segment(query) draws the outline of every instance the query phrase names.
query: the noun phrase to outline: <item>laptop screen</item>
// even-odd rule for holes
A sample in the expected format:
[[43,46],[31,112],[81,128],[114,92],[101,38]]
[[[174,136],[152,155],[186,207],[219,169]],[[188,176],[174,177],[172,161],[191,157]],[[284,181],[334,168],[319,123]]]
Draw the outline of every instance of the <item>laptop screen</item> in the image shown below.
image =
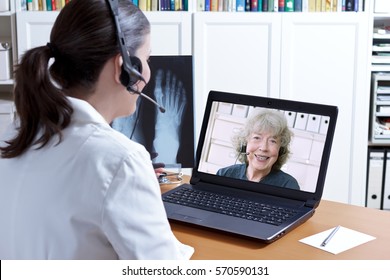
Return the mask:
[[[321,196],[334,132],[337,113],[337,108],[332,106],[261,97],[247,96],[218,92],[210,92],[197,153],[198,157],[195,176],[213,178],[214,183],[220,181],[225,183],[242,181],[246,185],[253,183],[260,183],[272,188],[289,189],[296,191],[308,193],[316,193]],[[229,179],[217,178],[224,177]]]

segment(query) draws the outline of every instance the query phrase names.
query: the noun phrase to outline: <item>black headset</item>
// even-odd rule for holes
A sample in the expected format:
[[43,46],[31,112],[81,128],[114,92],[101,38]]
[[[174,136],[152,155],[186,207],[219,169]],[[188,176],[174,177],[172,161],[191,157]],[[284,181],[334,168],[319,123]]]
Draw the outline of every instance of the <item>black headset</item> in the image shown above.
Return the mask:
[[129,92],[134,94],[138,94],[151,102],[159,108],[160,112],[165,113],[166,109],[151,98],[133,87],[138,81],[142,81],[147,84],[145,80],[141,75],[142,71],[142,62],[138,57],[134,56],[130,56],[126,48],[124,36],[121,30],[119,22],[118,9],[118,0],[108,0],[109,5],[114,19],[117,33],[118,43],[120,48],[120,52],[123,59],[123,63],[121,68],[120,81],[122,85],[126,87]]
[[240,147],[240,154],[247,154],[246,148],[247,149],[246,143],[241,142]]
[[114,20],[116,28],[118,42],[123,62],[120,76],[120,80],[123,86],[125,86],[128,91],[134,93],[138,93],[138,91],[132,87],[139,81],[144,81],[146,85],[146,83],[144,79],[141,74],[142,72],[142,62],[138,57],[134,56],[130,56],[126,48],[124,36],[121,30],[119,22],[118,7],[118,0],[108,0],[109,4]]

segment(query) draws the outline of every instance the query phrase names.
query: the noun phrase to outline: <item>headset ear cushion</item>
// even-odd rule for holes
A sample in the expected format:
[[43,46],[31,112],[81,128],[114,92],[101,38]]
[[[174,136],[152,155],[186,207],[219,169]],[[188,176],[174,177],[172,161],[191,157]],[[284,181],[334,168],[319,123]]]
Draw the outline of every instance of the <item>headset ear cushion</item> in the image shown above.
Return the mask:
[[130,56],[130,60],[133,68],[140,74],[142,74],[142,63],[140,59],[138,57],[134,56]]
[[246,153],[246,147],[247,149],[246,143],[241,143],[240,152],[241,153]]
[[122,64],[120,78],[120,80],[123,86],[127,87],[129,85],[130,79],[130,74]]
[[122,70],[120,76],[120,80],[122,84],[126,87],[132,86],[138,82],[142,77],[141,75],[142,71],[142,64],[141,60],[137,57],[132,57],[131,55],[130,59],[131,65],[131,69],[127,69],[123,63],[122,68]]

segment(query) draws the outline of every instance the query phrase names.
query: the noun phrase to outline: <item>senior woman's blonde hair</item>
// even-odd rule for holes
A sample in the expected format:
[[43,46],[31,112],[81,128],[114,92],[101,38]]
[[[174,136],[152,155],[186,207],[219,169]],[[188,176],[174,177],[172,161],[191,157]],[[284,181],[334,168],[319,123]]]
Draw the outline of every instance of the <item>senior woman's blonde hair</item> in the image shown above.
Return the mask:
[[286,118],[282,112],[276,110],[260,108],[253,109],[244,126],[239,132],[232,137],[232,143],[237,155],[238,160],[243,163],[248,163],[246,154],[242,152],[243,146],[246,146],[249,136],[253,133],[260,133],[264,131],[271,132],[272,135],[280,139],[280,147],[278,159],[272,167],[273,170],[280,170],[283,165],[285,164],[289,157],[290,153],[289,145],[293,134],[288,127]]

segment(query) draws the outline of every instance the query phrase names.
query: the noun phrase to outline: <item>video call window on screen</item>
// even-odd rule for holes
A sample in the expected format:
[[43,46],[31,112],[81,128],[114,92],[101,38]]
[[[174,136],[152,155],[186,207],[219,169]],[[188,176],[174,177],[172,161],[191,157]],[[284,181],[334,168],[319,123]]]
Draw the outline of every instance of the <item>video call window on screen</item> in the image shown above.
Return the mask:
[[[293,134],[290,144],[291,153],[288,162],[282,166],[281,170],[293,176],[298,182],[301,190],[309,192],[315,192],[328,126],[329,121],[329,117],[289,111],[281,111],[286,118],[289,128]],[[237,160],[237,154],[232,145],[232,136],[242,128],[254,107],[250,106],[235,104],[218,102],[214,102],[211,111],[211,115],[206,133],[204,149],[201,153],[200,161],[198,171],[216,175],[218,169],[239,163]]]

